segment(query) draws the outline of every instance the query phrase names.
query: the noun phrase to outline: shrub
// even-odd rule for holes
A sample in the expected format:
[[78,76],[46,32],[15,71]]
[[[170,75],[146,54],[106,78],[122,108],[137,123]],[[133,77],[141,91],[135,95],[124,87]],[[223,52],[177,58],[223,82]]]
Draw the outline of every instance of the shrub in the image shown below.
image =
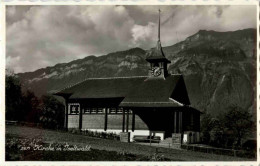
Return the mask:
[[51,129],[61,129],[63,128],[64,120],[64,105],[52,96],[43,96],[42,99],[41,111],[40,122],[43,126],[43,127]]
[[69,131],[72,133],[76,134],[80,134],[80,133],[87,136],[101,138],[113,140],[120,140],[120,136],[118,134],[111,132],[103,132],[93,131],[85,129],[80,131],[81,130],[75,129],[70,129]]

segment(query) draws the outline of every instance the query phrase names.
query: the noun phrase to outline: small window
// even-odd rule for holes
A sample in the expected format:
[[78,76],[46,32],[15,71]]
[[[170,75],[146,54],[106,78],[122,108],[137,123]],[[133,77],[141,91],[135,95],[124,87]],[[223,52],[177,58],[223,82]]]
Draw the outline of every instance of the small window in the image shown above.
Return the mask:
[[118,108],[117,113],[122,113],[123,112],[123,108]]
[[110,110],[109,113],[114,114],[116,113],[116,108],[110,108],[112,109],[108,109]]
[[101,114],[102,112],[103,114],[103,108],[98,108],[97,111],[97,113]]
[[88,108],[84,109],[84,113],[87,114],[91,113],[90,112],[90,110],[91,109]]
[[73,114],[79,114],[79,105],[71,105],[70,108],[70,113]]
[[97,114],[97,109],[95,108],[91,108],[91,113],[95,114],[96,112]]

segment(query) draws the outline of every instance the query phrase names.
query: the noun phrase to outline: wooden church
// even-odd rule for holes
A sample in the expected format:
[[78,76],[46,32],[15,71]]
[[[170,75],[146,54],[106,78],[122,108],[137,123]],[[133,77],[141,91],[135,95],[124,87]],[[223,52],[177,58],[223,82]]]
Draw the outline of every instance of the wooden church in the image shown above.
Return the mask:
[[147,133],[162,133],[162,139],[170,138],[177,133],[183,138],[183,134],[189,131],[198,133],[200,129],[200,112],[190,106],[190,102],[183,76],[179,74],[168,74],[167,65],[172,62],[166,58],[161,45],[160,38],[160,11],[159,13],[158,40],[156,48],[148,52],[146,60],[150,64],[150,68],[148,72],[148,76],[124,77],[102,78],[89,78],[75,85],[55,93],[55,95],[62,96],[65,100],[65,128],[70,129],[75,128],[81,130],[85,129],[103,131],[117,131],[122,135],[127,135],[128,142],[133,135],[138,135],[138,131],[145,131]]

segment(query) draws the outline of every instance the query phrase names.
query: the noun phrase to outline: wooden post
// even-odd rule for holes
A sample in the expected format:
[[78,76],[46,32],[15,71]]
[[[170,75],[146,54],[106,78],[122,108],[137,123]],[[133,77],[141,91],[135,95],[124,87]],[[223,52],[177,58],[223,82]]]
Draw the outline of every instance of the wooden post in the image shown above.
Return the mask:
[[194,126],[194,118],[193,113],[194,112],[190,111],[191,123],[190,121],[191,126],[191,130],[194,131],[195,127]]
[[107,126],[108,114],[107,108],[105,108],[105,117],[104,130],[105,132],[107,130]]
[[177,111],[177,115],[176,120],[177,118],[176,125],[177,125],[176,128],[176,133],[180,133],[179,128],[179,111]]
[[126,125],[126,132],[128,132],[129,124],[129,108],[127,111]]
[[198,126],[197,130],[199,133],[200,129],[200,113],[196,113],[199,115],[197,116]]
[[77,109],[81,109],[79,111],[79,130],[83,129],[82,128],[82,109],[80,107]]
[[174,115],[174,133],[177,133],[177,112],[175,110]]
[[66,97],[65,100],[65,112],[64,125],[65,130],[68,130],[68,102]]
[[149,133],[150,145],[151,147],[151,131],[149,129]]
[[182,112],[179,112],[179,133],[182,133]]
[[135,129],[135,113],[136,112],[132,111],[132,129],[133,133]]
[[122,128],[122,132],[124,132],[125,128],[125,110],[123,108],[123,117]]

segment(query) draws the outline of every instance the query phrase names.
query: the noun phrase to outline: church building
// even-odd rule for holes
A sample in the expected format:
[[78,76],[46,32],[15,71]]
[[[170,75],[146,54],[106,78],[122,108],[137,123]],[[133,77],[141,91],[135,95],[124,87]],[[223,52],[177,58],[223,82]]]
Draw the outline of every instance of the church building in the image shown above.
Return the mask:
[[190,101],[182,74],[169,74],[167,67],[171,61],[167,59],[163,51],[160,40],[160,11],[159,13],[158,39],[156,48],[147,53],[146,61],[151,65],[147,76],[125,77],[101,78],[89,78],[77,84],[59,91],[54,95],[62,96],[65,100],[65,128],[70,129],[88,130],[107,131],[116,131],[122,135],[126,135],[128,141],[135,135],[140,135],[152,133],[160,135],[162,139],[172,138],[174,134],[180,134],[182,140],[190,134],[184,134],[188,132],[198,133],[200,130],[200,112],[190,106]]

